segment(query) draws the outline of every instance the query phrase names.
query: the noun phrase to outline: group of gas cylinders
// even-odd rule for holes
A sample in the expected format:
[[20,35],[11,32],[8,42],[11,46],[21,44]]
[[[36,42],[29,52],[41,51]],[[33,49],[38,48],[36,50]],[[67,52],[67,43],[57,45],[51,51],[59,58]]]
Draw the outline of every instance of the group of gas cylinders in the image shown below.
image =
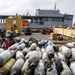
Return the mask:
[[60,46],[53,44],[53,42],[46,40],[43,39],[39,40],[34,39],[36,38],[31,38],[28,40],[23,39],[25,38],[19,39],[15,38],[19,41],[16,42],[6,50],[5,50],[1,48],[0,49],[0,75],[75,75],[75,47],[74,49],[75,45],[75,42],[68,43],[62,46]]

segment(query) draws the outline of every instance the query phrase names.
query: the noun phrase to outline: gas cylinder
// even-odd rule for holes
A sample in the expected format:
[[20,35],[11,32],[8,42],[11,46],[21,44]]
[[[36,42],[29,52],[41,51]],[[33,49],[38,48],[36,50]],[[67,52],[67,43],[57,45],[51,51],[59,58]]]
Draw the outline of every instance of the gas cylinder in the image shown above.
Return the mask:
[[20,44],[17,48],[17,50],[21,50],[22,51],[25,47],[25,43],[24,42]]
[[38,51],[42,50],[40,48],[40,47],[37,46],[36,49]]
[[40,60],[42,58],[42,54],[40,50],[37,50],[38,56],[39,54]]
[[70,63],[73,61],[75,61],[75,48],[71,48],[72,53],[72,57],[70,59]]
[[28,52],[28,48],[24,48],[22,51],[22,52],[25,56]]
[[19,43],[21,40],[21,38],[16,36],[14,39],[15,44],[16,43]]
[[59,46],[57,45],[53,45],[53,48],[55,52],[59,52]]
[[68,62],[68,61],[64,55],[60,52],[57,53],[59,60],[66,62],[67,64]]
[[46,52],[47,51],[43,48],[41,48],[42,55],[45,51]]
[[75,60],[75,48],[71,48],[72,54],[72,56]]
[[48,61],[48,57],[47,52],[44,52],[42,55],[42,59],[44,63]]
[[46,75],[58,75],[58,73],[56,69],[55,63],[54,63],[49,66],[48,67],[46,73]]
[[54,53],[54,59],[56,63],[59,59],[58,55],[56,54],[58,53]]
[[66,46],[70,48],[73,48],[75,43],[73,42],[71,43],[67,43]]
[[36,56],[40,58],[41,56],[41,55],[39,51],[29,51],[27,55],[26,54],[25,59],[27,59],[32,56],[35,57]]
[[71,58],[72,56],[72,51],[70,50],[71,49],[65,46],[62,46],[60,49],[60,50],[67,59]]
[[11,68],[15,62],[15,59],[12,58],[10,59],[2,66],[0,71],[0,75],[8,75],[8,73],[9,73]]
[[44,62],[41,60],[40,60],[37,67],[35,68],[34,75],[45,75],[45,73]]
[[32,46],[30,45],[34,42],[31,41],[28,41],[28,46]]
[[61,61],[63,68],[63,69],[60,73],[60,75],[72,75],[72,73],[70,69],[67,64],[63,61]]
[[20,44],[23,43],[25,43],[26,40],[23,38],[20,40]]
[[10,53],[11,53],[13,58],[16,58],[16,54],[17,50],[11,50]]
[[75,75],[75,62],[73,62],[75,61],[71,62],[70,66],[71,72],[72,70],[73,75]]
[[1,66],[12,57],[12,55],[10,51],[9,50],[5,50],[7,51],[2,51],[4,52],[0,53],[0,66]]
[[19,43],[16,43],[14,44],[7,49],[9,50],[13,50],[17,49],[17,48],[19,45]]
[[29,65],[28,65],[30,69],[35,69],[37,66],[40,59],[39,55],[36,55],[36,52],[35,54],[30,56],[29,59]]
[[25,60],[29,58],[32,54],[33,51],[29,51],[27,55],[25,56]]
[[54,46],[55,45],[52,41],[48,41],[47,45],[48,43],[48,46]]
[[54,45],[54,43],[50,41],[49,41],[43,46],[41,47],[46,48],[48,46],[49,46],[53,47]]
[[50,59],[54,57],[54,50],[52,46],[47,46],[46,49],[47,55],[48,53],[48,58]]
[[38,40],[32,37],[28,40],[31,41],[33,42],[31,43],[35,43],[38,44]]
[[38,45],[41,49],[42,46],[41,41],[38,41]]
[[36,43],[32,43],[30,47],[31,50],[36,50],[37,46],[37,44]]
[[23,58],[24,60],[24,56],[22,52],[23,51],[17,51],[16,54],[16,59]]
[[57,61],[56,59],[55,65],[56,63],[56,68],[58,72],[58,75],[60,75],[60,72],[62,72],[63,68],[62,62],[58,59]]
[[44,39],[40,39],[42,40],[40,41],[42,46],[46,45],[45,44]]
[[30,46],[27,50],[27,54],[30,50],[31,52]]
[[21,70],[21,74],[24,75],[24,74],[29,75],[31,75],[32,71],[28,66],[29,64],[29,59],[27,59],[24,64]]
[[67,46],[63,45],[59,47],[59,51],[60,51]]
[[0,48],[0,53],[4,51],[4,49],[2,48]]
[[22,51],[24,55],[26,55],[31,51],[30,48],[29,46],[29,48],[25,47]]
[[21,57],[20,59],[18,59],[12,67],[10,71],[10,75],[20,75],[21,73],[21,69],[24,63],[24,61]]

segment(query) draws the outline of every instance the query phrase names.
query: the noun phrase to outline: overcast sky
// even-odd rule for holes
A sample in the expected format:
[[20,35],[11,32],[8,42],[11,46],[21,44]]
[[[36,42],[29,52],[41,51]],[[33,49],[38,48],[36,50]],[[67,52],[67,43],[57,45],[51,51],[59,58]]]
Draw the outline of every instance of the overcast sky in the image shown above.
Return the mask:
[[[54,6],[56,2],[57,4],[57,9],[59,9],[61,13],[64,13],[62,14],[66,13],[75,15],[75,0],[0,0],[0,15],[4,15],[7,14],[11,15],[12,14],[16,14],[17,13],[22,15],[27,13],[27,10],[29,10],[29,14],[31,15],[35,15],[36,9],[40,9],[38,8],[43,9],[54,9]],[[75,22],[75,18],[74,16],[74,20]]]

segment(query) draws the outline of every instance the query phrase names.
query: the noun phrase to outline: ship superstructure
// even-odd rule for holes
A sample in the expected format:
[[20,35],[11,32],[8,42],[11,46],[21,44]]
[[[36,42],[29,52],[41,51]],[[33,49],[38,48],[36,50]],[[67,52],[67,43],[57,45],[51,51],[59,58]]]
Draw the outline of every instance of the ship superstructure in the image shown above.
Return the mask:
[[62,14],[61,15],[60,10],[55,9],[53,10],[49,9],[51,10],[37,9],[36,10],[36,14],[33,18],[32,20],[31,18],[31,24],[29,25],[33,28],[37,28],[44,27],[55,26],[53,25],[57,26],[61,25],[61,26],[66,24],[67,26],[72,27],[73,17],[73,15],[69,14]]

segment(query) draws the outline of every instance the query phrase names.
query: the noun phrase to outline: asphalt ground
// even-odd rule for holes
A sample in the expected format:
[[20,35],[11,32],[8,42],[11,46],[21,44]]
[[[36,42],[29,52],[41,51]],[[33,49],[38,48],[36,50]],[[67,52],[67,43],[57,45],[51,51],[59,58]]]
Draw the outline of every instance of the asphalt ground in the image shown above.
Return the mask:
[[26,39],[24,40],[28,40],[32,37],[38,40],[44,39],[49,41],[49,40],[53,42],[55,44],[60,46],[65,44],[69,42],[73,42],[71,40],[65,39],[62,41],[56,40],[52,40],[50,39],[50,35],[46,34],[36,33],[32,33],[32,35],[27,35],[23,34],[19,37]]
[[32,37],[39,40],[43,39],[50,40],[50,35],[38,33],[32,33],[32,35],[27,35],[23,34],[19,37],[26,39],[26,40],[30,40],[28,39]]

